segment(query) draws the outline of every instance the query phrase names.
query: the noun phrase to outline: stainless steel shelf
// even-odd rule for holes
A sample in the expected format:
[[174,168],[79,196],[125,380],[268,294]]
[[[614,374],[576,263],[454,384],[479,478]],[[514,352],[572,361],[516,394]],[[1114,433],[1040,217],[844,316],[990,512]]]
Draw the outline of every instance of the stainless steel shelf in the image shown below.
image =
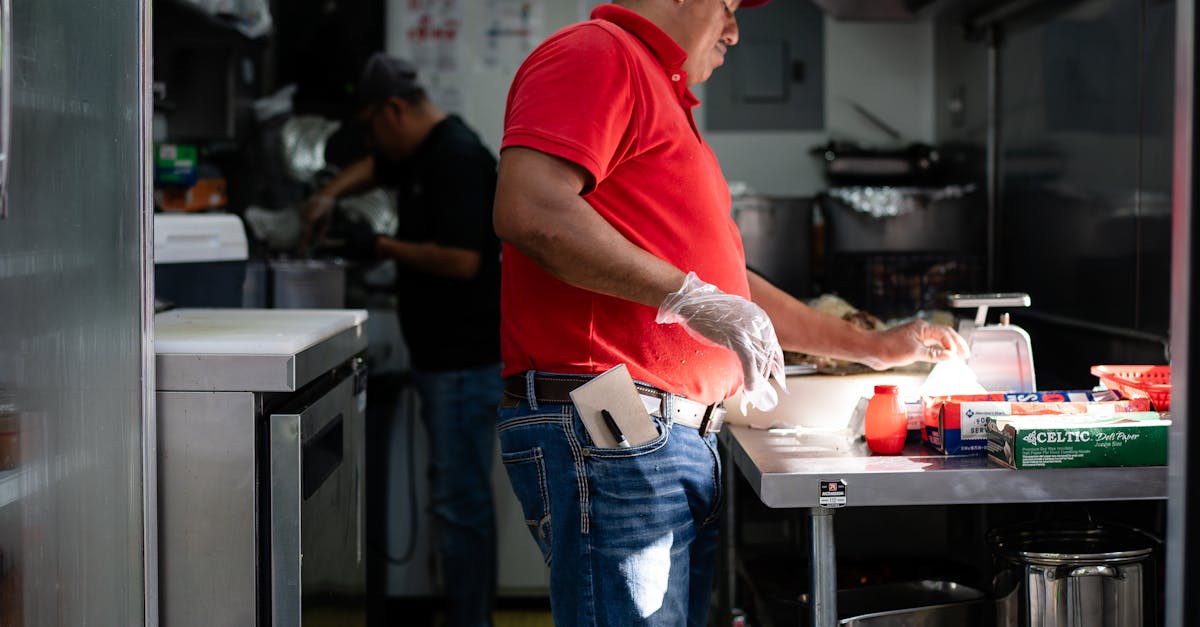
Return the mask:
[[1167,466],[1026,470],[1013,470],[991,464],[984,456],[943,456],[927,449],[920,443],[910,444],[897,456],[873,456],[863,441],[851,442],[843,435],[755,429],[730,425],[720,433],[736,464],[765,505],[775,508],[818,507],[820,482],[842,480],[846,485],[847,506],[883,506],[1163,499],[1167,496]]

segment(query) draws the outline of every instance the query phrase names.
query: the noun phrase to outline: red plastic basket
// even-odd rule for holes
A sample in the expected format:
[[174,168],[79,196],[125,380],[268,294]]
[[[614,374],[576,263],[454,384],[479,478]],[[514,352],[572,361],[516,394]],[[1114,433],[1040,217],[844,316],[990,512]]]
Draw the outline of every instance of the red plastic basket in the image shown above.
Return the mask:
[[1099,378],[1106,388],[1118,391],[1129,398],[1148,397],[1156,410],[1162,412],[1169,411],[1171,386],[1170,382],[1171,370],[1170,366],[1158,365],[1096,365],[1091,368],[1091,373]]

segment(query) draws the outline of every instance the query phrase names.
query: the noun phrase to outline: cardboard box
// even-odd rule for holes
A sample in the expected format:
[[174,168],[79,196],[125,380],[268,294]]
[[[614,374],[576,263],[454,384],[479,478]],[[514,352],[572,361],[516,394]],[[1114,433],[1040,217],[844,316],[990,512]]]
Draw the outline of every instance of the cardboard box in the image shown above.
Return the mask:
[[[939,422],[943,405],[948,401],[999,401],[1022,402],[1045,401],[1049,402],[1070,401],[1110,401],[1117,400],[1121,397],[1115,392],[1108,390],[1095,391],[1087,390],[1057,391],[995,393],[937,396],[927,396],[922,398],[923,410],[923,423],[921,427],[921,439],[927,445],[941,452],[946,453],[944,432]],[[983,425],[979,424],[979,433],[971,434],[970,439],[983,438]],[[967,450],[972,453],[983,452],[983,446],[977,446]],[[954,445],[956,453],[959,447]]]
[[163,185],[189,187],[196,183],[198,176],[198,152],[196,147],[192,145],[172,144],[158,144],[155,150],[155,184],[159,186]]
[[[1065,414],[1077,415],[1084,414],[1109,415],[1116,413],[1151,411],[1151,406],[1147,399],[1087,401],[1082,399],[1114,398],[1099,392],[1057,392],[989,395],[980,395],[968,400],[952,397],[937,404],[936,417],[931,420],[927,413],[924,439],[930,447],[944,454],[973,453],[981,454],[987,449],[986,420],[993,416]],[[994,397],[999,396],[1015,400],[978,399],[978,396]],[[1063,398],[1073,398],[1082,400],[1057,400]]]
[[226,180],[222,177],[213,179],[199,179],[192,187],[168,187],[156,190],[155,194],[157,203],[164,211],[173,212],[191,212],[222,208],[227,204]]
[[1098,415],[1006,416],[992,417],[987,420],[987,454],[990,461],[1015,469],[1167,465],[1170,421],[1157,412],[1132,412],[1118,415]]

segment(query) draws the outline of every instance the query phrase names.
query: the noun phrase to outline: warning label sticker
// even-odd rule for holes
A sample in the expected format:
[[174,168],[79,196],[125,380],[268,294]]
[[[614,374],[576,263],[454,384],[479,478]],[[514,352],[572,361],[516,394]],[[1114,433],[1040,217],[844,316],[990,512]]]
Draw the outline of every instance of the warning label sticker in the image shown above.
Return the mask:
[[846,492],[846,484],[842,480],[832,481],[821,480],[819,490],[819,504],[821,507],[832,508],[844,507],[847,503]]

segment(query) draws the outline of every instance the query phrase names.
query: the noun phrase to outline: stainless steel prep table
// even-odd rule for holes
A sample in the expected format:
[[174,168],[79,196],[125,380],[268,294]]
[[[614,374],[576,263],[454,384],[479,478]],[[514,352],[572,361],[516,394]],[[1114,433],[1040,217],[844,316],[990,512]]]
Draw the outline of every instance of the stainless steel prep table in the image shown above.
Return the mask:
[[837,623],[835,558],[832,515],[836,508],[820,506],[821,483],[839,482],[845,483],[845,506],[887,506],[1166,499],[1167,493],[1167,466],[1024,470],[1010,470],[989,463],[985,456],[945,456],[932,452],[919,443],[910,444],[897,456],[872,456],[864,441],[851,442],[844,435],[783,430],[766,430],[727,425],[720,434],[732,460],[766,506],[774,508],[807,508],[811,517],[810,548],[811,624],[815,627],[831,627]]

